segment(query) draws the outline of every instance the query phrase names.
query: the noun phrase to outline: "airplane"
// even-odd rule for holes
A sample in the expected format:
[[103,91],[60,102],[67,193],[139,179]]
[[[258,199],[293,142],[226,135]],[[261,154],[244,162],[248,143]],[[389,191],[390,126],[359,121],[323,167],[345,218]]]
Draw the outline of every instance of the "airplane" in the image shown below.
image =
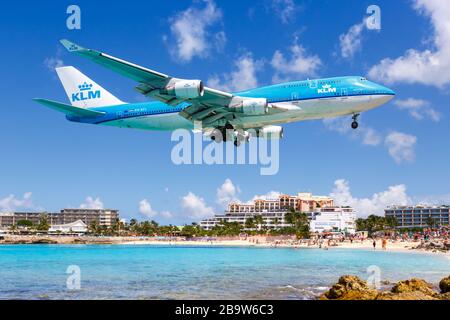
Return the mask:
[[69,121],[126,128],[173,131],[181,128],[194,130],[200,122],[203,133],[218,143],[232,141],[237,146],[253,137],[269,139],[283,139],[284,131],[280,124],[309,120],[314,120],[352,115],[351,127],[357,130],[359,116],[362,112],[379,107],[394,98],[395,92],[385,86],[372,82],[361,76],[350,76],[289,82],[233,93],[206,87],[201,80],[180,79],[143,67],[95,50],[87,49],[67,40],[61,40],[62,45],[70,52],[89,59],[94,62],[137,82],[136,90],[143,95],[156,101],[129,103],[123,102],[75,68],[70,66],[55,68],[70,101],[71,105],[44,99],[33,99],[38,103],[63,113]]

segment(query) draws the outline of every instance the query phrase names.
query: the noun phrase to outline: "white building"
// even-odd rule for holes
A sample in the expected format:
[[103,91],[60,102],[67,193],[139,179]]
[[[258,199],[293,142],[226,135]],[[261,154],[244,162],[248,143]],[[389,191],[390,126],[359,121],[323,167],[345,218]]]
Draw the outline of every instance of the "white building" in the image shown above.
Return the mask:
[[49,233],[53,233],[72,234],[83,234],[87,232],[88,231],[88,227],[82,220],[78,220],[76,221],[71,223],[59,225],[52,225],[49,230]]
[[328,232],[346,232],[352,234],[356,233],[356,214],[352,208],[348,207],[327,207],[319,210],[313,217],[310,224],[310,231],[319,233]]

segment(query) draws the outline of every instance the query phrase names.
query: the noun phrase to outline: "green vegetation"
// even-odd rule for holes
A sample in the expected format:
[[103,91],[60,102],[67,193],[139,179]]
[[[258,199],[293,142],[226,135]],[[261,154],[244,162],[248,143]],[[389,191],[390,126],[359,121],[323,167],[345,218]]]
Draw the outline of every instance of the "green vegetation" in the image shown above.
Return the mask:
[[396,228],[397,224],[397,220],[393,217],[383,217],[374,215],[370,215],[367,219],[360,218],[356,220],[357,231],[368,231],[369,233],[370,234],[379,231]]

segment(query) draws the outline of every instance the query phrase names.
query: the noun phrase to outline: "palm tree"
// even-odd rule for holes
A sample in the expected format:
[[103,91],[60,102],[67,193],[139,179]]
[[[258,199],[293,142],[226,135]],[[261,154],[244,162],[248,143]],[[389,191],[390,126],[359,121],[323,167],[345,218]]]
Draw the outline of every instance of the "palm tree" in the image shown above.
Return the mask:
[[262,225],[266,223],[265,222],[264,219],[262,215],[258,215],[254,216],[254,222],[257,226],[258,230],[261,230],[262,229]]
[[245,224],[245,228],[248,229],[252,229],[252,230],[256,228],[256,226],[255,221],[253,217],[250,217],[246,219]]

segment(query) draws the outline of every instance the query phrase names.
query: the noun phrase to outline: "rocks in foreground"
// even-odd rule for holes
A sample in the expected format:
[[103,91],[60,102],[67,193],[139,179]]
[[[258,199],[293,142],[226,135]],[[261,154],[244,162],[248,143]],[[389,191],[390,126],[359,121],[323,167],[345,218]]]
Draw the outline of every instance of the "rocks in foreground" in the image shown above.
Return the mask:
[[439,284],[441,292],[439,293],[433,290],[431,285],[422,279],[414,279],[402,281],[395,284],[390,291],[378,291],[369,286],[367,282],[357,277],[358,276],[345,275],[340,278],[338,282],[334,285],[329,290],[318,298],[322,300],[450,300],[450,276],[441,280]]

